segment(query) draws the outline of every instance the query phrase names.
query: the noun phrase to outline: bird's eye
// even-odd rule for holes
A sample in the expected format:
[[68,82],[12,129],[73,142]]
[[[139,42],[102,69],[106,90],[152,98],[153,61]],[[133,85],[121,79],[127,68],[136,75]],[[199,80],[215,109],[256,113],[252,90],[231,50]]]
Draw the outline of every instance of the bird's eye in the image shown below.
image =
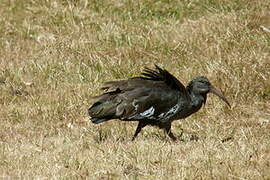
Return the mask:
[[206,81],[201,81],[199,82],[205,85],[210,85],[210,83]]
[[207,82],[205,81],[200,81],[200,83],[207,84]]

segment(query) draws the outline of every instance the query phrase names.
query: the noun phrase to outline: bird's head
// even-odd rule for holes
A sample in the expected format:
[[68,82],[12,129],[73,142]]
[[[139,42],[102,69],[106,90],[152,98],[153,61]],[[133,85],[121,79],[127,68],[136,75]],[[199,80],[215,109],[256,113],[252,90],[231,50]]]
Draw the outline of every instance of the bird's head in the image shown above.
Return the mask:
[[196,94],[201,95],[204,97],[204,103],[206,103],[207,95],[208,93],[212,93],[216,95],[221,99],[230,107],[231,107],[228,101],[222,93],[221,91],[212,86],[208,79],[205,77],[201,76],[193,79],[189,84],[187,88],[189,92],[192,91],[192,93]]

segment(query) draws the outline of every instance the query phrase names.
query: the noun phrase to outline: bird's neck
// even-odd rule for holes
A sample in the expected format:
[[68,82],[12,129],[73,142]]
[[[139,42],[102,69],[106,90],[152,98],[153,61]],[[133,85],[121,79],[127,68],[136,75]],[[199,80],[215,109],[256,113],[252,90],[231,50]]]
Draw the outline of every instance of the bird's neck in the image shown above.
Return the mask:
[[191,101],[191,107],[194,112],[197,112],[202,106],[202,105],[206,100],[206,95],[204,96],[200,94],[195,94],[195,93],[191,91],[189,94]]
[[[180,108],[181,110],[178,115],[177,118],[185,118],[198,111],[202,106],[202,105],[205,101],[205,97],[199,94],[195,94],[195,93],[191,91],[191,93],[189,90],[188,97],[188,101],[186,101],[182,99],[178,102],[181,104],[182,104],[183,108]],[[185,102],[184,104],[182,103]]]

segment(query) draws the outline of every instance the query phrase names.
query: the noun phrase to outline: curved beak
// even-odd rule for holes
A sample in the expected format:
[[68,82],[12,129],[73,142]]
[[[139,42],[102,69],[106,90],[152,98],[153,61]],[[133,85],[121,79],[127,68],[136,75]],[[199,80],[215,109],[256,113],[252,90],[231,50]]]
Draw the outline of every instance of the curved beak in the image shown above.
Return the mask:
[[210,87],[210,91],[208,91],[216,95],[221,99],[231,108],[231,106],[227,99],[225,97],[220,90],[217,89],[212,86]]

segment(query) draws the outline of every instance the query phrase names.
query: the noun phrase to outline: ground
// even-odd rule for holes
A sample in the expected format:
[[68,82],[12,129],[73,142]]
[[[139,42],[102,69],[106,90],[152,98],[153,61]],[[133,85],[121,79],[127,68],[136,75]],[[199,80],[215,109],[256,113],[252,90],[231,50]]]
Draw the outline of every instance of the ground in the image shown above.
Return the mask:
[[[26,0],[10,0],[1,2],[0,9],[0,121],[0,179],[270,179],[270,32],[270,2],[266,0],[187,0],[183,1],[171,0],[140,0],[136,1],[124,0],[54,0],[48,1]],[[134,142],[130,141],[137,124],[132,122],[111,121],[98,125],[91,124],[86,110],[94,103],[90,98],[101,93],[99,87],[106,81],[128,78],[138,76],[144,67],[154,67],[154,63],[167,69],[186,85],[192,78],[203,75],[208,77],[214,86],[222,90],[232,105],[232,109],[215,96],[209,94],[207,103],[199,112],[183,120],[175,121],[172,126],[172,130],[178,137],[178,142],[171,142],[160,129],[147,126]]]

